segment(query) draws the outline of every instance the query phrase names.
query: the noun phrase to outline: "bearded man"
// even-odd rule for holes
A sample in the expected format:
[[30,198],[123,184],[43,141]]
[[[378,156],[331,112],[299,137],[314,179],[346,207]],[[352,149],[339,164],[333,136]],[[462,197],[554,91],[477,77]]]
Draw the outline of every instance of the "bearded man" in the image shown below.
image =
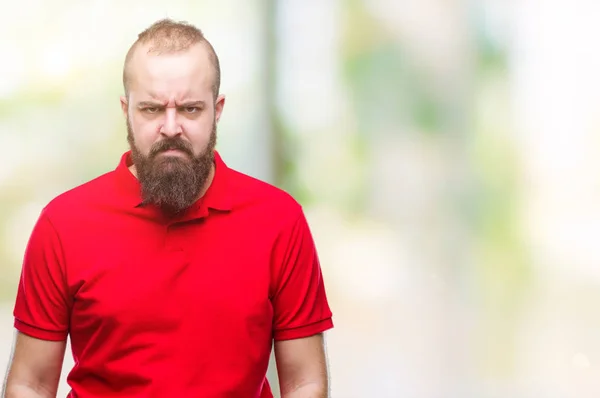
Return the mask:
[[295,199],[275,187],[229,168],[215,149],[218,123],[226,100],[220,93],[220,64],[214,49],[198,28],[183,22],[160,20],[141,33],[126,56],[123,75],[124,91],[121,103],[126,122],[130,149],[123,154],[116,169],[62,194],[44,207],[27,244],[14,310],[16,338],[4,388],[6,398],[55,397],[68,338],[76,364],[67,375],[71,398],[142,397],[262,398],[273,397],[266,373],[273,346],[283,398],[315,398],[328,396],[328,374],[323,332],[333,327],[317,252],[303,210]]

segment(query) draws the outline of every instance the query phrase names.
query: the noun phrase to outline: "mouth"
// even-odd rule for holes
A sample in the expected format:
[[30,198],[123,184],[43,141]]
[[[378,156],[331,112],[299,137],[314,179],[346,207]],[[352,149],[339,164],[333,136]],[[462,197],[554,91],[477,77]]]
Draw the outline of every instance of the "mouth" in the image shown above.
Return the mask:
[[177,149],[169,149],[159,153],[159,155],[176,156],[187,156],[187,153],[181,150]]

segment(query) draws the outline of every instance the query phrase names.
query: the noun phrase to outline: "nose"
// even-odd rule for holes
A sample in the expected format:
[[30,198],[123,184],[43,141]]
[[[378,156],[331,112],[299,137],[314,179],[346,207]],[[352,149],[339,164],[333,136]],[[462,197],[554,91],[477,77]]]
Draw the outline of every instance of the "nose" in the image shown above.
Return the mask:
[[165,136],[170,137],[176,136],[182,134],[182,129],[181,125],[178,120],[177,111],[176,109],[169,107],[165,110],[164,117],[164,121],[161,127],[160,133]]

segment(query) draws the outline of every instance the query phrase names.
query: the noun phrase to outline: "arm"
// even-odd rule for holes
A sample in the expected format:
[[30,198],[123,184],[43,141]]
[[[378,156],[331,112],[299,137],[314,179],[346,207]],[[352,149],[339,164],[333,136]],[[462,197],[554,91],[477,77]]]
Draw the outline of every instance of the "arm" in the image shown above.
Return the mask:
[[31,234],[25,253],[14,310],[15,326],[17,330],[3,390],[2,398],[27,398],[56,397],[57,389],[63,362],[69,326],[69,317],[72,300],[67,286],[65,264],[61,241],[57,232],[45,213],[42,213]]
[[274,346],[276,362],[278,371],[281,394],[282,398],[327,398],[329,390],[328,371],[324,338],[322,334],[318,334],[309,337],[290,340],[277,341]]
[[11,359],[10,359],[2,395],[3,398],[35,398],[56,397],[66,345],[66,341],[50,341],[37,339],[17,331]]
[[282,398],[328,398],[328,373],[323,332],[333,327],[332,313],[329,307],[319,260],[313,238],[304,215],[300,213],[296,219],[282,231],[274,251],[274,269],[272,299],[274,314],[274,349]]

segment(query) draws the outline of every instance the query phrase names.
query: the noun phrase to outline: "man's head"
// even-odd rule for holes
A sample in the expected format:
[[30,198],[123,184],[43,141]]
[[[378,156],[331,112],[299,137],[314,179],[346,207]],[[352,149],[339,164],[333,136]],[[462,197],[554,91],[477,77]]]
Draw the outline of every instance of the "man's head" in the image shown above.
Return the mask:
[[123,75],[125,94],[121,99],[122,108],[127,120],[128,140],[131,148],[134,170],[141,184],[144,202],[155,204],[168,213],[175,214],[184,210],[196,201],[208,182],[212,171],[216,141],[216,126],[224,106],[224,97],[219,95],[220,69],[217,55],[200,30],[186,23],[160,20],[142,32],[127,54]]

